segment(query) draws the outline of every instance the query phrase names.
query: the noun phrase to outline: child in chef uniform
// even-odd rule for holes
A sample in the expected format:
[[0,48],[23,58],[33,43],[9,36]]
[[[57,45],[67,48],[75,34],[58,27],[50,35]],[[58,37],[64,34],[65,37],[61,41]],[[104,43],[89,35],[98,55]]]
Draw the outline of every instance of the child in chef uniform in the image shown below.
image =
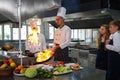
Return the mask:
[[107,68],[107,64],[108,60],[107,62],[108,58],[108,51],[105,47],[105,43],[107,39],[108,41],[109,37],[109,29],[107,25],[105,24],[103,24],[102,26],[101,24],[99,36],[97,40],[98,45],[98,49],[96,59],[96,69],[106,70]]
[[118,32],[120,28],[120,21],[113,20],[115,21],[111,21],[109,24],[109,29],[111,34],[109,40],[106,41],[106,47],[109,51],[108,52],[108,62],[107,73],[106,80],[120,80],[120,33]]

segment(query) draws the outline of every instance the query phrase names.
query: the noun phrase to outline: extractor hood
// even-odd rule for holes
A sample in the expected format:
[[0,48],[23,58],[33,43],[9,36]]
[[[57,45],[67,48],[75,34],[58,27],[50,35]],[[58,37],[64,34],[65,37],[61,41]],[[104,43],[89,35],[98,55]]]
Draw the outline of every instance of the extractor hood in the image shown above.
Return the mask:
[[[119,16],[120,12],[119,10],[107,9],[106,8],[104,9],[92,10],[84,12],[77,13],[73,14],[70,14],[66,15],[66,17],[65,24],[69,26],[73,29],[81,29],[85,28],[83,29],[92,28],[99,28],[101,24],[108,24],[110,21],[116,19],[114,20],[119,20],[120,18],[120,14]],[[56,27],[55,19],[56,18],[52,19],[52,22],[49,18],[48,21],[48,22],[52,24],[52,25]],[[45,19],[46,20],[47,22],[47,19]]]
[[[39,14],[45,11],[53,10],[61,6],[61,0],[21,0],[21,15],[22,21],[23,21],[34,16]],[[18,1],[20,0],[0,0],[0,16],[3,16],[7,19],[13,22],[18,22]],[[3,19],[2,17],[1,19]]]

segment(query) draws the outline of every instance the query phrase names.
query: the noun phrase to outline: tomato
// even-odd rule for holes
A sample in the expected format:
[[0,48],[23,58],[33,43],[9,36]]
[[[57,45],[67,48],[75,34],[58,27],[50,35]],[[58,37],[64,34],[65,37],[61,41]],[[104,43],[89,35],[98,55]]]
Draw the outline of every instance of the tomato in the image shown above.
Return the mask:
[[63,61],[59,61],[58,64],[64,65],[64,62]]
[[8,59],[4,59],[3,63],[9,65],[10,65],[10,64]]

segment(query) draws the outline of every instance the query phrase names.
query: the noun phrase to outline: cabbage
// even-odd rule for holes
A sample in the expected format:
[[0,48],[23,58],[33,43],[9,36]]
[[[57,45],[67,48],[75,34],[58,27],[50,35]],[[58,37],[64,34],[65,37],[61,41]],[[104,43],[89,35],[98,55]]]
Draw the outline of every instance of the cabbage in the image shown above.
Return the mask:
[[29,78],[34,78],[37,74],[37,70],[33,68],[28,68],[25,72],[25,76]]
[[56,67],[55,70],[55,74],[59,74],[71,71],[71,68],[70,67],[66,67],[62,66],[60,67]]

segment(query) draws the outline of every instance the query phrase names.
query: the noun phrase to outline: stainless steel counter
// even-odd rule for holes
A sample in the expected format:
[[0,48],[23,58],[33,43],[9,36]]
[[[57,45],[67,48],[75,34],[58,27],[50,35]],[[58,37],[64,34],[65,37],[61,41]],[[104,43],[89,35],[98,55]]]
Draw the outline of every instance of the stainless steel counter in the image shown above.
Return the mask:
[[[105,71],[95,70],[97,69],[91,68],[85,68],[83,69],[78,71],[74,71],[71,73],[57,76],[53,76],[55,77],[52,79],[29,79],[25,77],[20,77],[12,75],[10,76],[5,77],[7,76],[0,76],[0,80],[105,80]],[[6,56],[6,53],[0,52],[1,54],[0,55],[2,60],[3,55],[4,56]],[[15,60],[18,61],[20,60]],[[28,60],[27,62],[29,63]]]
[[53,76],[55,77],[52,79],[29,79],[25,77],[20,77],[12,75],[7,77],[1,77],[0,75],[0,80],[105,80],[105,72],[104,71],[100,71],[93,69],[89,68],[85,68],[83,69],[78,71],[74,71],[71,73],[57,76]]

